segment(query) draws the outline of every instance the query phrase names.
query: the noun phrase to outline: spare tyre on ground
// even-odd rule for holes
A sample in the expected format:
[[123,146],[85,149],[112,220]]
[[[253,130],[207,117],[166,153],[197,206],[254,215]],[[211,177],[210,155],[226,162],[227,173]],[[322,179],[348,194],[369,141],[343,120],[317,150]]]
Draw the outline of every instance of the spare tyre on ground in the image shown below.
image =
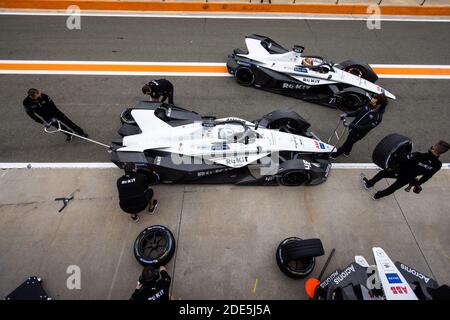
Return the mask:
[[279,245],[276,252],[276,259],[278,266],[283,273],[289,277],[299,279],[306,277],[312,272],[315,266],[315,258],[324,254],[323,246],[320,239],[314,239],[302,240],[301,238],[291,237],[282,241]]
[[381,140],[376,146],[373,152],[372,157],[372,161],[378,166],[383,169],[395,169],[399,166],[402,161],[406,160],[407,155],[409,155],[412,151],[413,146],[412,142],[409,138],[397,133],[393,133],[388,135]]
[[152,266],[157,267],[165,265],[170,261],[175,251],[175,240],[171,231],[167,228],[161,225],[154,225],[147,228],[140,233],[134,243],[134,255],[139,263],[144,266]]

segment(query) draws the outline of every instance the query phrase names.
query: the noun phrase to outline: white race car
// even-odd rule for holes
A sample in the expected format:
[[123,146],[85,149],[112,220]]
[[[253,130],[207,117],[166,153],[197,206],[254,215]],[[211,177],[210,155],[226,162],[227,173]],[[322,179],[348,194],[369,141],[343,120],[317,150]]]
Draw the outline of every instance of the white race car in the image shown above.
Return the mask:
[[306,184],[315,185],[325,181],[331,167],[329,156],[334,147],[317,138],[309,129],[310,124],[293,111],[275,111],[255,121],[251,122],[238,118],[231,117],[219,119],[212,117],[203,117],[196,113],[173,105],[142,101],[134,107],[127,109],[121,114],[122,126],[118,132],[121,137],[112,141],[112,161],[121,168],[127,162],[136,163],[139,168],[151,170],[157,173],[163,183],[228,183],[246,185],[285,185],[294,186]]
[[378,79],[377,75],[367,63],[352,59],[336,64],[330,63],[318,56],[306,56],[302,54],[304,49],[302,46],[295,46],[291,52],[267,37],[258,35],[249,35],[245,40],[248,52],[236,48],[228,57],[227,65],[229,73],[233,74],[238,83],[245,86],[252,86],[277,93],[291,96],[330,107],[338,108],[344,111],[352,111],[366,104],[372,95],[384,93],[388,98],[395,99],[394,95],[385,89],[375,84]]

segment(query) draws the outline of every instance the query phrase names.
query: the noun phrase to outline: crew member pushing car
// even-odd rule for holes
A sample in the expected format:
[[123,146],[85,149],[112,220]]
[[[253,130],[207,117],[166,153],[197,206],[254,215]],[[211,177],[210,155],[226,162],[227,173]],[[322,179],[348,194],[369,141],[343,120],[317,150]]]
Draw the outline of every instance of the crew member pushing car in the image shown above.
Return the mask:
[[434,174],[440,170],[442,166],[442,162],[438,159],[440,155],[446,152],[450,149],[450,144],[441,140],[431,147],[428,152],[424,153],[415,152],[408,155],[405,161],[401,163],[398,168],[394,170],[390,169],[386,169],[379,172],[371,179],[363,178],[363,182],[366,188],[371,188],[379,181],[384,178],[391,178],[397,180],[387,188],[376,193],[373,198],[378,199],[389,195],[406,185],[409,184],[408,191],[412,185],[414,193],[420,193],[422,189],[421,185],[430,179]]
[[152,80],[147,84],[143,86],[142,91],[145,94],[150,95],[153,101],[159,101],[164,102],[168,99],[168,104],[174,104],[173,94],[174,88],[171,82],[166,79],[160,79],[158,80]]
[[[62,112],[58,109],[51,98],[47,95],[34,88],[28,89],[27,97],[23,100],[23,105],[27,114],[35,121],[48,127],[51,125],[58,129],[58,125],[55,120],[61,121],[61,129],[72,132],[84,137],[88,137],[88,135],[79,127],[74,123]],[[65,133],[67,142],[72,141],[72,135]]]
[[388,102],[387,97],[383,94],[376,94],[371,99],[368,105],[365,106],[356,111],[346,113],[345,116],[356,118],[349,124],[349,131],[348,136],[343,145],[336,150],[336,152],[331,153],[330,158],[335,159],[343,154],[347,157],[349,156],[354,144],[363,138],[373,129],[381,123],[383,114]]
[[138,282],[135,290],[130,299],[131,300],[140,300],[161,301],[165,301],[169,300],[169,291],[171,282],[171,278],[168,273],[165,267],[162,266],[157,269],[151,266],[146,266],[143,270]]
[[139,220],[138,213],[143,211],[149,206],[148,213],[154,214],[158,201],[153,199],[153,191],[150,187],[151,180],[146,174],[137,172],[137,166],[133,163],[126,163],[124,167],[125,175],[121,177],[117,180],[117,186],[119,194],[119,204],[121,209],[125,212],[131,214],[132,221],[138,222]]

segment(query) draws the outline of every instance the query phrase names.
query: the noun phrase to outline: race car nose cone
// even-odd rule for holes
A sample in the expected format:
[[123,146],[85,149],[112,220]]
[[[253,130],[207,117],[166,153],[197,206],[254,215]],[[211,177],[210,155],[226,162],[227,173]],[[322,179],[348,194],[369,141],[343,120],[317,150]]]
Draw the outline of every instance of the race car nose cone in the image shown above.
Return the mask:
[[313,278],[310,278],[306,280],[305,285],[305,291],[309,298],[313,299],[315,294],[315,291],[318,286],[320,283],[321,282],[317,279]]

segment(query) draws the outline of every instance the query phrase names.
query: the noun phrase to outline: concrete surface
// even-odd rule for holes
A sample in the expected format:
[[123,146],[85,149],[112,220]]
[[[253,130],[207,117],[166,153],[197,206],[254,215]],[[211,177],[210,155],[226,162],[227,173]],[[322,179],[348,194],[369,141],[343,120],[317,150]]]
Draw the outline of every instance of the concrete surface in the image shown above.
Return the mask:
[[[0,297],[4,297],[30,275],[38,275],[44,279],[44,288],[56,299],[128,299],[133,290],[141,268],[133,257],[132,244],[139,232],[149,225],[162,224],[170,228],[176,237],[177,253],[167,267],[173,278],[171,293],[174,299],[304,299],[303,281],[286,278],[277,268],[274,255],[278,243],[286,237],[321,238],[328,254],[334,246],[336,253],[327,271],[346,266],[359,253],[373,263],[371,251],[372,246],[382,246],[394,260],[399,260],[437,279],[438,283],[449,283],[450,227],[448,195],[450,191],[450,171],[444,170],[426,184],[423,192],[420,196],[399,191],[394,196],[375,202],[360,185],[360,172],[356,170],[332,170],[329,180],[318,187],[255,187],[163,185],[155,187],[155,196],[161,203],[155,216],[142,214],[139,224],[132,223],[118,207],[115,181],[121,173],[118,169],[32,169],[28,170],[1,170],[0,176]],[[81,290],[68,290],[66,285],[68,265],[78,265],[81,269]],[[57,212],[61,205],[52,199],[70,194],[76,189],[75,198],[61,214]],[[320,257],[313,275],[317,276],[326,258]],[[387,181],[381,181],[378,188],[386,187]],[[368,176],[374,174],[374,170],[365,172]]]
[[[239,19],[186,19],[82,17],[82,30],[72,31],[65,29],[65,17],[0,16],[0,59],[49,60],[209,62],[224,62],[228,53],[235,47],[244,47],[244,36],[254,32],[266,34],[287,47],[296,43],[304,45],[308,53],[321,55],[338,62],[354,57],[378,64],[450,64],[449,38],[450,32],[447,23],[383,22],[381,30],[367,30],[364,21],[253,20]],[[101,147],[76,140],[70,145],[64,144],[64,136],[49,136],[44,134],[41,127],[24,114],[21,103],[29,87],[38,87],[51,96],[59,107],[95,139],[108,143],[119,128],[119,112],[143,98],[140,88],[153,77],[34,75],[2,75],[0,79],[1,118],[0,123],[0,141],[0,162],[31,162],[35,161],[54,162],[79,162],[108,161],[108,155]],[[425,150],[437,139],[449,139],[448,125],[450,118],[448,80],[380,79],[379,84],[397,95],[398,99],[390,104],[381,125],[356,145],[349,159],[341,158],[338,162],[370,162],[371,151],[377,142],[388,133],[397,132],[412,137],[417,150]],[[315,132],[325,140],[337,123],[340,112],[291,98],[237,85],[232,78],[184,77],[167,77],[175,84],[175,100],[177,104],[204,114],[223,116],[238,116],[251,121],[275,109],[288,109],[296,111],[310,121]],[[443,156],[443,162],[450,162],[450,153]],[[156,34],[143,30],[159,30]]]

